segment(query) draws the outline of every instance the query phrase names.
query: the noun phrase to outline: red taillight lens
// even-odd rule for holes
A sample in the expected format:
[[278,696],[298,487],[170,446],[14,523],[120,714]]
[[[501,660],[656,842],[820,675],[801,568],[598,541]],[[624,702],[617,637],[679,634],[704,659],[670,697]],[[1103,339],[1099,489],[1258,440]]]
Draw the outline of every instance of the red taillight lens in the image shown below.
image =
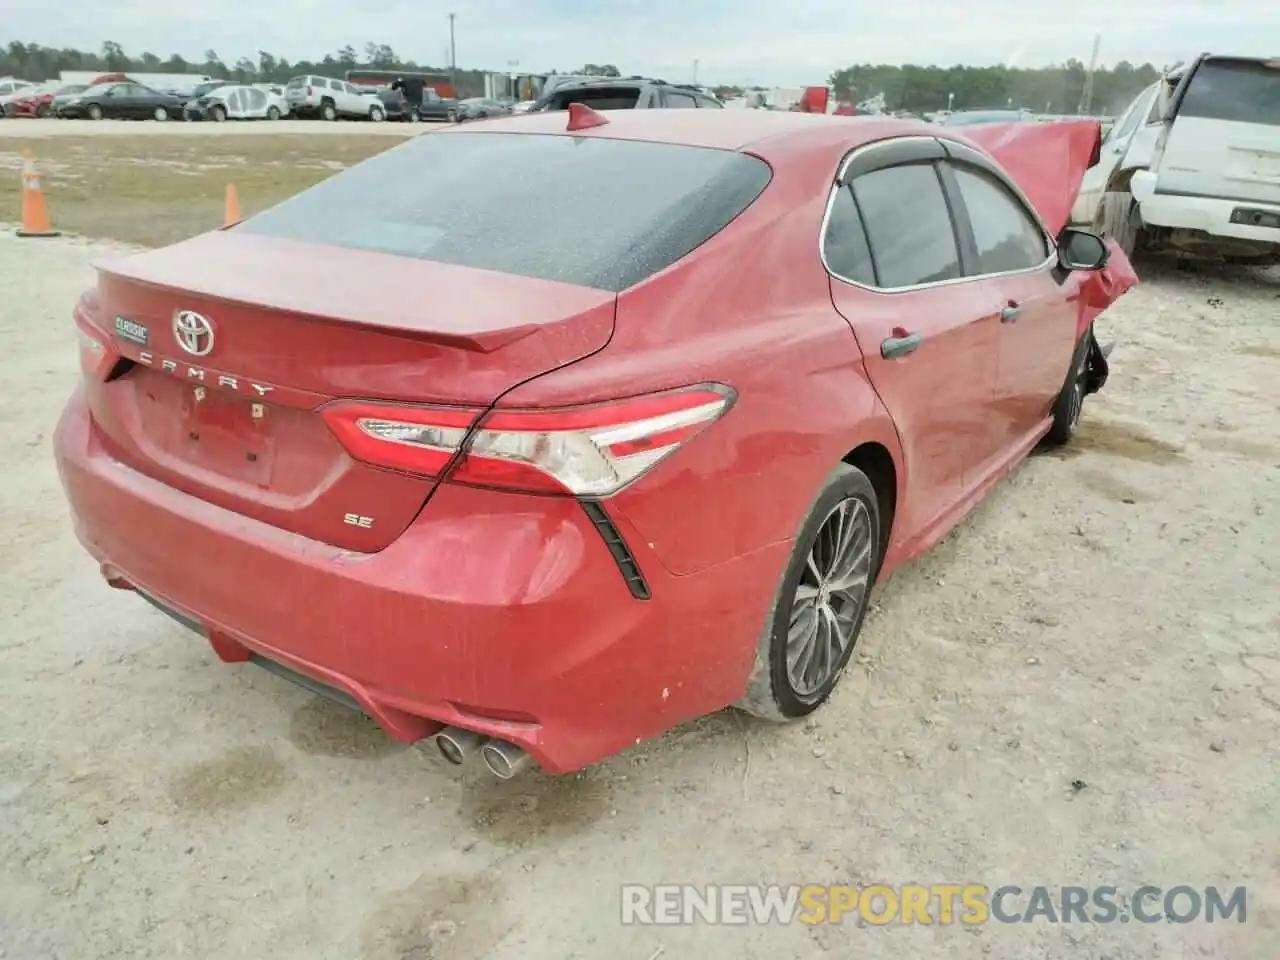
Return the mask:
[[451,408],[408,407],[385,404],[337,402],[322,411],[331,429],[352,455],[366,462],[438,478],[456,457],[458,463],[448,472],[447,482],[563,495],[608,496],[635,480],[725,413],[735,398],[732,389],[718,385],[701,386],[589,407],[549,410],[494,410],[472,432],[471,428],[480,411]]
[[114,346],[111,337],[99,329],[90,321],[82,308],[78,306],[73,316],[79,342],[79,353],[82,372],[87,377],[99,380],[105,380],[120,359],[121,355]]
[[458,451],[470,427],[483,411],[477,409],[409,406],[380,403],[338,402],[325,407],[321,412],[330,429],[353,457],[369,463],[434,478],[439,477]]

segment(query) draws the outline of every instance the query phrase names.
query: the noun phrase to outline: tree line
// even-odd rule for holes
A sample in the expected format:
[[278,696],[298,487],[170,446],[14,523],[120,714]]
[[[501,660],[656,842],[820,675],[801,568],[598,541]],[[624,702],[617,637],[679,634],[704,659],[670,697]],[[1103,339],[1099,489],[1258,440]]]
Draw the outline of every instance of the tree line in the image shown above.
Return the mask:
[[[1062,65],[1034,68],[860,64],[835,71],[827,81],[838,97],[856,102],[884,94],[886,109],[920,112],[944,109],[1023,107],[1038,112],[1116,114],[1140,91],[1158,79],[1159,71],[1150,63],[1137,66],[1126,61],[1095,71],[1090,102],[1086,104],[1087,68],[1074,58]],[[203,60],[189,61],[176,53],[164,58],[150,52],[130,56],[118,42],[106,41],[98,52],[53,48],[13,41],[0,50],[0,75],[39,81],[57,78],[61,71],[196,73],[244,82],[285,82],[293,76],[312,74],[340,77],[354,68],[451,73],[459,96],[482,96],[486,71],[424,65],[400,57],[389,44],[366,43],[360,52],[350,44],[317,60],[291,61],[260,50],[255,59],[243,56],[228,64],[214,49],[206,50]],[[614,64],[587,64],[573,73],[609,76],[622,75]],[[741,93],[741,87],[723,86],[714,88],[723,96]]]
[[486,71],[459,69],[422,64],[401,58],[389,45],[367,43],[360,53],[350,44],[317,60],[290,60],[259,50],[256,59],[244,56],[228,63],[214,49],[208,49],[201,60],[188,60],[177,53],[163,58],[149,51],[130,56],[118,42],[106,41],[98,52],[54,48],[12,41],[0,53],[0,76],[13,76],[33,81],[55,80],[62,71],[81,71],[196,74],[249,83],[266,82],[283,83],[298,75],[318,75],[340,78],[349,70],[359,68],[453,74],[455,87],[461,96],[483,96]]

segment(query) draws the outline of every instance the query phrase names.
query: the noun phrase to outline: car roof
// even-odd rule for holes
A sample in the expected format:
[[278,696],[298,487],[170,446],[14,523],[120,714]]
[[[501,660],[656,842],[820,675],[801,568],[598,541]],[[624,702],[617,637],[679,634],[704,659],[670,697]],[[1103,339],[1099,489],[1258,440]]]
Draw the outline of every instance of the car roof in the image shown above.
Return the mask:
[[[610,110],[601,112],[608,124],[573,132],[575,136],[585,136],[666,143],[731,150],[751,149],[759,154],[770,143],[780,147],[782,141],[816,149],[828,146],[844,151],[875,140],[904,135],[936,136],[939,128],[922,122],[875,116],[851,117],[783,111],[743,110]],[[437,135],[449,135],[461,132],[567,134],[568,111],[542,111],[489,120],[482,127],[461,126],[440,131]]]

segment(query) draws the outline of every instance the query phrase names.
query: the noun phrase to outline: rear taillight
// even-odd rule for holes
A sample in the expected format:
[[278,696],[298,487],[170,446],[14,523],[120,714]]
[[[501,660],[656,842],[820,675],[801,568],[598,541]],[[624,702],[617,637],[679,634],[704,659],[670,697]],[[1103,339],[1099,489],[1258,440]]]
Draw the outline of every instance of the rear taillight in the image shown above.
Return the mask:
[[731,389],[717,384],[700,386],[593,406],[550,410],[494,410],[475,426],[480,410],[340,401],[327,406],[321,411],[331,430],[353,457],[368,463],[435,478],[444,477],[451,483],[574,496],[608,496],[647,472],[727,411],[735,396]]
[[309,99],[313,94],[313,90],[312,86],[308,85],[306,89],[306,95]]
[[79,342],[79,353],[82,372],[87,377],[99,380],[105,380],[122,357],[115,348],[111,338],[91,323],[81,308],[78,307],[73,315]]

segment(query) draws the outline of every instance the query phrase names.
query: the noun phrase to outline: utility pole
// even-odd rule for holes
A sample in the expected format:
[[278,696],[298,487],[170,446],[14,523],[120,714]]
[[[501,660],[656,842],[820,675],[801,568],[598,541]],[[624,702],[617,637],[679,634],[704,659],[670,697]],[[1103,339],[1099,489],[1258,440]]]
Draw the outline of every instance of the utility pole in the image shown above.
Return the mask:
[[456,52],[454,34],[455,13],[450,12],[448,15],[449,20],[450,48],[450,78],[451,84],[456,84]]
[[1094,79],[1100,48],[1101,34],[1096,34],[1093,46],[1091,59],[1080,103],[1077,110],[1077,115],[1088,115],[1091,111],[1094,83]]

